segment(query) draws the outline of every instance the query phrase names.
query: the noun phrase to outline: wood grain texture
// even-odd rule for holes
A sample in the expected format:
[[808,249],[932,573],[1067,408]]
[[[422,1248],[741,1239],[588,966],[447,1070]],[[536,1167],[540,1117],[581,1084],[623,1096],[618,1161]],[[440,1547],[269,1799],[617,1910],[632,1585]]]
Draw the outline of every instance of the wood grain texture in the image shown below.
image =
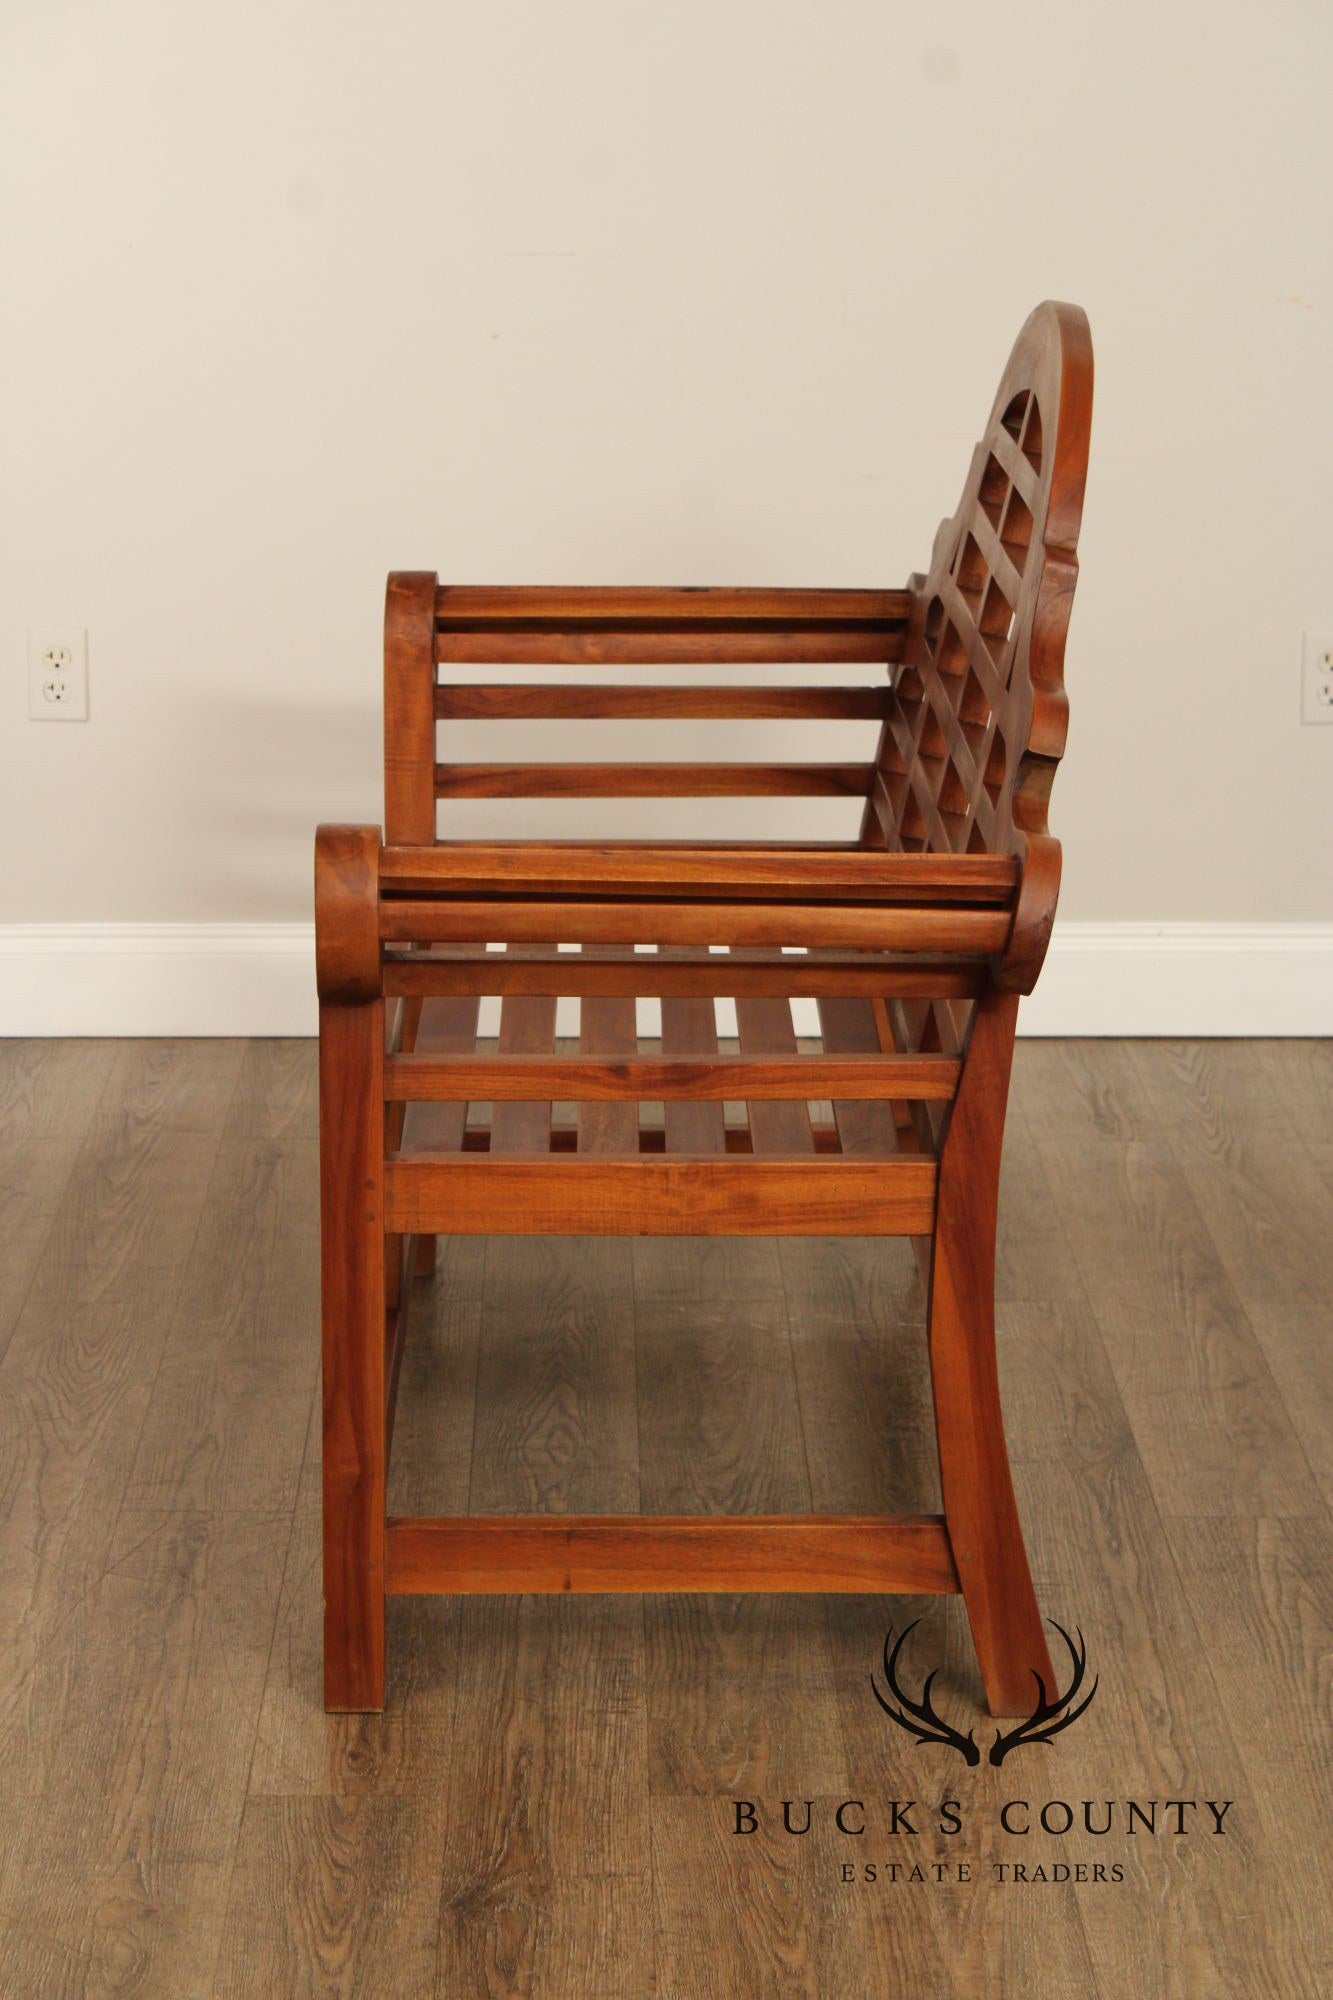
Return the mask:
[[380,880],[391,893],[443,890],[462,895],[508,895],[521,888],[532,894],[574,895],[623,894],[635,888],[677,899],[686,886],[703,895],[730,898],[766,895],[807,902],[822,892],[848,901],[943,891],[950,900],[1008,902],[1019,875],[1013,857],[894,854],[861,850],[654,844],[640,848],[616,843],[452,842],[426,848],[387,846],[380,855]]
[[147,1270],[172,1297],[188,1261],[191,1231],[199,1215],[219,1145],[219,1126],[241,1062],[241,1043],[221,1043],[211,1059],[204,1043],[147,1041],[121,1044],[109,1068],[111,1088],[98,1097],[61,1199],[60,1228],[48,1232],[30,1276],[29,1299],[111,1304],[140,1298]]
[[593,620],[645,625],[658,629],[671,625],[728,625],[801,623],[904,624],[910,610],[910,594],[894,590],[633,586],[482,586],[446,585],[438,593],[436,608],[439,623],[510,625],[544,621],[556,624]]
[[174,1315],[128,1476],[124,1505],[136,1509],[221,1511],[235,1509],[291,1515],[301,1469],[305,1423],[317,1385],[319,1308],[318,1155],[312,1144],[225,1140],[220,1148]]
[[[693,1159],[680,1155],[514,1157],[466,1153],[388,1159],[385,1219],[390,1231],[507,1234],[697,1235],[702,1234],[917,1234],[929,1229],[933,1215],[935,1168],[933,1160],[903,1155],[886,1162],[826,1158],[815,1174],[804,1157]],[[754,1106],[753,1117],[790,1107]]]
[[[787,998],[819,996],[833,992],[877,997],[975,993],[984,975],[977,966],[954,960],[826,950],[804,956],[754,951],[742,962],[730,953],[714,952],[705,946],[683,945],[636,956],[632,961],[601,961],[581,953],[562,954],[558,982],[561,992],[569,995],[621,993],[679,997],[748,994]],[[544,951],[533,945],[518,945],[500,953],[458,946],[412,956],[385,955],[385,991],[394,995],[547,993],[553,982]]]
[[581,1592],[765,1591],[952,1592],[959,1586],[943,1516],[869,1516],[691,1517],[595,1515],[556,1518],[496,1517],[484,1520],[390,1518],[387,1533],[387,1589],[393,1593]]
[[[797,1047],[790,1004],[786,999],[738,996],[735,1005],[742,1058],[795,1058]],[[774,1102],[759,1096],[745,1102],[754,1153],[796,1156],[814,1149],[808,1101]],[[823,1094],[823,1081],[812,1078],[808,1089]],[[859,1229],[839,1233],[866,1233],[864,1222]]]
[[676,629],[570,623],[536,630],[440,630],[435,638],[436,661],[484,664],[572,664],[582,666],[613,666],[690,664],[885,663],[900,657],[902,630],[878,626],[790,625],[764,629],[720,626]]
[[[1121,1396],[1130,1414],[1159,1506],[1167,1515],[1306,1514],[1317,1502],[1298,1434],[1225,1263],[1180,1167],[1130,1044],[1099,1051],[1091,1044],[1054,1043],[1024,1051],[1031,1079],[1028,1120],[1048,1186],[1051,1211],[1061,1223],[1086,1295],[1106,1320],[1108,1350]],[[1252,1246],[1259,1242],[1232,1212],[1232,1224]]]
[[706,763],[488,763],[479,761],[470,763],[440,763],[435,768],[435,792],[442,798],[526,798],[811,796],[816,797],[865,796],[873,767],[859,763]]
[[439,1855],[448,1817],[441,1799],[428,1796],[361,1796],[344,1794],[325,1797],[250,1797],[239,1832],[213,1996],[218,2000],[258,2000],[258,1996],[280,1993],[288,2000],[327,2000],[330,1995],[356,1995],[358,2000],[432,2000],[438,1989]]
[[470,1480],[464,1504],[445,1502],[442,1513],[574,1515],[597,1508],[630,1511],[639,1504],[633,1314],[624,1308],[630,1282],[631,1245],[614,1239],[577,1240],[531,1236],[488,1243],[487,1265],[507,1272],[504,1287],[489,1284],[480,1317],[473,1433],[469,1441]]
[[992,1715],[1027,1715],[1034,1674],[1049,1688],[1055,1685],[1040,1612],[1036,1602],[1012,1484],[1000,1402],[994,1333],[994,1269],[999,1169],[1017,1005],[1013,995],[987,995],[977,1005],[963,1076],[941,1150],[930,1271],[928,1332],[941,1483],[952,1544]]
[[381,903],[378,929],[385,942],[451,941],[486,942],[495,928],[503,927],[508,942],[588,942],[810,946],[848,946],[878,951],[985,954],[1002,948],[1009,931],[1009,915],[980,908],[877,904],[861,907],[845,904],[663,902],[506,900],[501,911],[493,901],[401,898]]
[[572,685],[461,683],[438,687],[435,699],[436,716],[442,719],[488,720],[541,719],[706,719],[849,720],[882,719],[889,708],[889,690],[869,687],[786,688]]
[[[634,1305],[639,1361],[639,1430],[643,1508],[653,1514],[761,1514],[810,1512],[811,1499],[787,1305],[775,1241],[723,1237],[704,1240],[656,1238],[634,1244]],[[835,1719],[822,1697],[829,1677],[820,1599],[802,1596],[692,1595],[643,1600],[648,1741],[653,1799],[679,1794],[711,1796],[833,1788],[848,1776]]]
[[[509,994],[503,998],[500,1015],[498,1049],[502,1058],[532,1055],[549,1055],[554,1045],[557,994],[550,990],[553,982],[547,974],[543,990],[535,994]],[[547,1098],[496,1104],[491,1121],[491,1149],[498,1154],[545,1154],[550,1143],[551,1101]],[[550,959],[555,955],[552,946],[542,947],[541,958]]]
[[398,572],[389,576],[386,591],[384,631],[384,687],[385,828],[388,840],[429,844],[436,836],[435,796],[430,774],[435,759],[434,672],[434,620],[438,580],[432,572]]
[[[552,1086],[549,1095],[577,1099],[577,1146],[581,1155],[634,1155],[638,1150],[639,1098],[659,1095],[655,1089],[630,1088],[639,1074],[635,999],[628,996],[589,996],[580,1003],[580,1056],[573,1061],[575,1070],[585,1063],[612,1077],[619,1071],[623,1079],[620,1089],[586,1092],[580,1080],[575,1088]],[[589,948],[596,957],[627,959],[634,954],[625,944]]]
[[[915,1058],[879,1057],[859,1052],[841,1057],[715,1057],[703,1061],[679,1056],[639,1057],[632,1000],[589,999],[582,1011],[581,1055],[574,1057],[530,1056],[442,1060],[417,1054],[390,1058],[385,1065],[386,1101],[463,1101],[525,1098],[539,1091],[554,1100],[799,1099],[818,1088],[852,1099],[951,1099],[958,1081],[959,1063],[936,1055]],[[609,1018],[620,1024],[616,1032],[601,1024]],[[611,1151],[634,1150],[628,1145],[604,1148]]]
[[892,677],[895,703],[883,727],[862,829],[865,843],[895,849],[1015,854],[1023,863],[1012,934],[1004,948],[999,977],[1012,990],[1031,992],[1049,944],[1060,880],[1060,848],[1047,827],[1047,802],[1069,723],[1063,676],[1065,642],[1078,570],[1076,553],[1087,470],[1092,396],[1092,350],[1087,318],[1078,307],[1046,301],[1027,318],[1006,368],[956,512],[938,528],[928,573],[913,578],[913,607],[902,662]]
[[[1122,1885],[996,1886],[982,1864],[974,1885],[842,1885],[843,1842],[818,1815],[850,1796],[883,1828],[891,1798],[932,1798],[943,1768],[885,1724],[866,1691],[889,1620],[924,1613],[921,1663],[943,1665],[936,1696],[956,1720],[975,1722],[982,1692],[958,1600],[737,1596],[394,1599],[388,1624],[396,1698],[385,1715],[326,1718],[320,1709],[317,1420],[293,1511],[125,1507],[127,1479],[167,1342],[182,1343],[212,1275],[225,1306],[197,1334],[214,1419],[239,1440],[260,1415],[225,1356],[243,1329],[249,1280],[225,1268],[244,1239],[273,1274],[298,1261],[309,1214],[270,1178],[253,1235],[238,1217],[198,1234],[210,1177],[239,1191],[246,1146],[275,1146],[283,1173],[311,1110],[311,1046],[89,1045],[101,1069],[24,1064],[17,1114],[54,1139],[84,1115],[65,1083],[97,1098],[83,1183],[92,1191],[109,1145],[134,1145],[163,1189],[174,1156],[193,1178],[196,1205],[168,1200],[151,1230],[111,1178],[93,1259],[69,1241],[23,1306],[0,1377],[0,1662],[6,1814],[0,1832],[0,1989],[89,2000],[120,1992],[171,1995],[540,1993],[545,1996],[917,1992],[975,2000],[1016,1983],[1036,2000],[1193,2000],[1213,1992],[1314,2000],[1328,1989],[1318,1779],[1325,1738],[1328,1510],[1312,1485],[1297,1512],[1263,1514],[1152,1423],[1136,1344],[1148,1319],[1172,1387],[1229,1428],[1255,1495],[1288,1495],[1294,1424],[1274,1430],[1270,1389],[1251,1364],[1224,1387],[1214,1318],[1177,1309],[1182,1268],[1226,1273],[1193,1190],[1178,1170],[1126,1209],[1123,1152],[1198,1114],[1203,1069],[1238,1112],[1294,1139],[1290,1189],[1308,1199],[1317,1134],[1297,1128],[1318,1063],[1260,1045],[1167,1062],[1145,1085],[1137,1051],[1104,1041],[1071,1050],[1022,1043],[1014,1080],[1021,1177],[1001,1214],[999,1346],[1014,1474],[1044,1609],[1082,1625],[1103,1687],[1085,1718],[1050,1749],[967,1775],[969,1809],[985,1818],[1004,1797],[1234,1797],[1226,1841],[1118,1841]],[[396,1448],[402,1511],[524,1511],[538,1490],[580,1510],[805,1512],[931,1506],[923,1464],[923,1301],[906,1246],[870,1240],[657,1239],[579,1244],[445,1242],[406,1364]],[[1246,1309],[1280,1397],[1305,1397],[1316,1319],[1298,1304]],[[1018,1286],[1038,1229],[1056,1228],[1079,1293]],[[275,1314],[267,1334],[279,1375],[307,1364],[310,1326]],[[1042,1164],[1070,1122],[1085,1166],[1072,1194]],[[756,1799],[766,1830],[748,1842],[730,1834],[730,1799]],[[775,1835],[784,1797],[816,1806],[809,1837]],[[1029,1864],[1071,1859],[1069,1844],[1035,1834],[1021,1844]],[[910,1846],[922,1862],[957,1858],[962,1844],[924,1835]],[[1183,1502],[1211,1491],[1226,1505],[1188,1515]],[[187,1385],[161,1378],[168,1408]]]
[[[662,995],[660,1000],[662,1056],[667,1059],[712,1058],[717,1052],[716,1010],[711,995]],[[724,1106],[710,1101],[672,1098],[664,1101],[663,1115],[665,1144],[670,1151],[705,1155],[724,1152],[726,1144]],[[681,952],[697,960],[708,957],[705,946],[681,947]]]
[[321,1001],[320,1042],[322,1367],[324,1539],[325,1705],[333,1710],[370,1711],[383,1706],[384,1668],[383,1546],[387,1464],[385,1428],[385,1174],[383,1162],[383,1109],[363,1091],[367,1077],[382,1083],[384,1030],[383,1003],[340,1004]]

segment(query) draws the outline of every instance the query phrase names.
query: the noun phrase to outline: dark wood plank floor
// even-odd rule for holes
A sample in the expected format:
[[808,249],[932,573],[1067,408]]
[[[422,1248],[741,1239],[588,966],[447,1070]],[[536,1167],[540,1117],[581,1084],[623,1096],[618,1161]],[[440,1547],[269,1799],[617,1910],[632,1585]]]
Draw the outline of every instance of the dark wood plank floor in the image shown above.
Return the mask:
[[[1043,1605],[1084,1630],[1101,1688],[1089,1713],[1056,1744],[973,1770],[887,1725],[867,1688],[889,1622],[923,1612],[921,1665],[943,1663],[936,1697],[966,1724],[980,1722],[977,1678],[958,1604],[828,1597],[402,1600],[390,1606],[390,1705],[384,1717],[325,1719],[319,1701],[315,1070],[309,1043],[0,1044],[0,1993],[26,2000],[122,1995],[586,2000],[865,1996],[1311,1996],[1328,1992],[1329,1718],[1333,1049],[1311,1043],[1022,1043],[1001,1217],[1000,1338],[1015,1471]],[[938,1505],[919,1285],[905,1244],[665,1240],[446,1242],[403,1374],[393,1495],[402,1511],[887,1510]],[[1001,1835],[997,1807],[1011,1800],[1233,1799],[1225,1836]],[[1121,1882],[996,1881],[997,1863],[1117,1862]],[[884,1882],[885,1863],[958,1864],[974,1881]],[[864,1800],[867,1836],[839,1836],[830,1813],[843,1798]],[[918,1799],[916,1839],[887,1833],[893,1800]],[[781,1800],[814,1801],[810,1833],[783,1834]],[[959,1799],[965,1831],[936,1833],[931,1805]],[[731,1833],[736,1797],[762,1808],[757,1834]],[[876,1884],[841,1879],[845,1863],[879,1865]]]

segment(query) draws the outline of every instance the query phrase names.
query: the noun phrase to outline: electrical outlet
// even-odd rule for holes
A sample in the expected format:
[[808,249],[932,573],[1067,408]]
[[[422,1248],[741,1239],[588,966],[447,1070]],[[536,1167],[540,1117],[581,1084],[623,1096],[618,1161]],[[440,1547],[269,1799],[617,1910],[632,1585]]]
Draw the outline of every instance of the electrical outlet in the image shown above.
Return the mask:
[[88,716],[88,686],[86,628],[67,626],[29,627],[28,638],[29,717],[33,720],[59,722],[85,721]]
[[1333,635],[1308,633],[1304,634],[1302,679],[1302,722],[1308,724],[1333,724]]

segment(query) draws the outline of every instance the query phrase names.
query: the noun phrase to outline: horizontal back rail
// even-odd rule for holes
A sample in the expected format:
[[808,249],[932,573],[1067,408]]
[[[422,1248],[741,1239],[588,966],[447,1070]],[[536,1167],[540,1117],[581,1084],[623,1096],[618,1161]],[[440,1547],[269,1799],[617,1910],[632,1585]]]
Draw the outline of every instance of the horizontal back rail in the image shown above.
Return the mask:
[[911,591],[849,588],[748,587],[443,585],[435,593],[436,626],[466,625],[495,626],[530,623],[566,624],[590,621],[646,625],[658,628],[706,623],[727,626],[808,624],[905,625],[912,609]]
[[438,763],[435,767],[435,793],[440,798],[526,798],[816,796],[866,796],[874,775],[874,764],[858,762],[797,763],[723,762],[490,763]]
[[434,655],[437,662],[623,665],[713,663],[891,663],[900,658],[910,610],[908,593],[883,591],[494,588],[446,586],[436,593]]
[[453,683],[436,686],[435,718],[454,720],[578,719],[685,719],[882,720],[889,714],[892,699],[889,687],[649,686],[618,685]]
[[493,664],[645,665],[696,664],[890,664],[901,656],[903,631],[875,626],[810,626],[799,627],[701,626],[655,630],[609,626],[523,628],[518,626],[436,631],[435,658],[438,663]]

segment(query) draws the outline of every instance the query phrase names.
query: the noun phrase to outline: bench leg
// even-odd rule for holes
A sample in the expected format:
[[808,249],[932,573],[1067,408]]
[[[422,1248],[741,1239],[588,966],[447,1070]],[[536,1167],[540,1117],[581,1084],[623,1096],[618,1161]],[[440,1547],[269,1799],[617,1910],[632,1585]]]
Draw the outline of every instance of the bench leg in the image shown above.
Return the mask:
[[385,1619],[384,1560],[387,1458],[385,1412],[386,1279],[383,1210],[383,1003],[320,1005],[320,1054],[323,1370],[322,1383],[324,1640],[325,1706],[330,1711],[375,1711],[383,1708],[385,1679]]
[[1050,1661],[1014,1496],[1002,1419],[995,1346],[994,1295],[996,1217],[1000,1160],[1017,1006],[1015,995],[989,992],[978,1002],[973,1031],[941,1154],[929,1297],[929,1347],[942,1489],[946,1520],[990,1709],[997,1716],[1027,1715],[1038,1700],[1034,1671],[1053,1689]]

